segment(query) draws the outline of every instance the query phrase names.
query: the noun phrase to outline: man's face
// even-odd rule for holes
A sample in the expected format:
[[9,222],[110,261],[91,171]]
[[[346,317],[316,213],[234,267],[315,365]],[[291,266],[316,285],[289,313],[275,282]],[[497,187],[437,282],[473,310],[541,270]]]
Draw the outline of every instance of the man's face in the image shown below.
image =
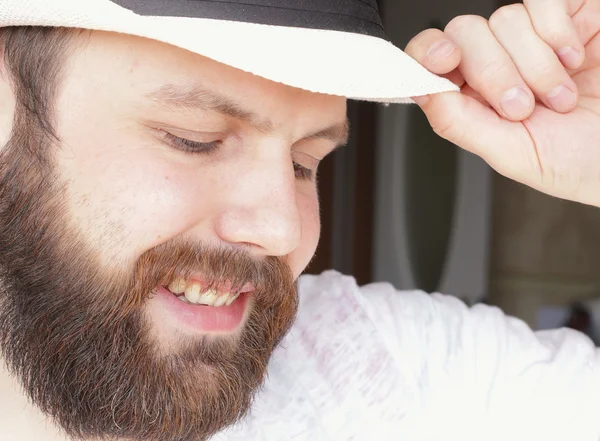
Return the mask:
[[[318,162],[346,137],[345,99],[292,89],[222,65],[191,53],[152,41],[113,34],[93,33],[68,61],[53,112],[58,142],[43,141],[39,130],[29,130],[22,117],[0,158],[0,240],[4,255],[1,274],[4,287],[0,299],[0,344],[4,358],[36,403],[74,437],[109,437],[146,440],[188,440],[206,437],[242,416],[262,381],[269,355],[291,325],[298,304],[294,283],[315,252],[319,234],[319,212],[315,175]],[[22,153],[43,148],[43,161]]]

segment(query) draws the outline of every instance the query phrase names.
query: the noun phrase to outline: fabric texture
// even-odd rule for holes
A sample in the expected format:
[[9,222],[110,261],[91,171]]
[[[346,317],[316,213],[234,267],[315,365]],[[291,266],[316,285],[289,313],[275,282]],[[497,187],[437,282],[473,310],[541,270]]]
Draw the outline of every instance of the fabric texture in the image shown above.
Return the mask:
[[521,320],[506,316],[496,308],[482,305],[469,308],[454,297],[420,292],[401,292],[384,283],[359,287],[352,278],[330,271],[318,276],[301,277],[301,303],[298,320],[270,363],[269,378],[249,418],[214,437],[212,441],[392,441],[506,440],[515,441],[598,441],[600,437],[600,353],[586,336],[568,329],[533,333]]
[[[448,80],[431,73],[401,50],[385,39],[358,33],[203,18],[140,15],[109,0],[0,0],[0,27],[26,25],[62,26],[124,33],[164,42],[207,57],[222,63],[276,82],[317,93],[341,96],[351,99],[389,103],[414,103],[411,97],[460,90]],[[329,15],[330,21],[343,16]]]

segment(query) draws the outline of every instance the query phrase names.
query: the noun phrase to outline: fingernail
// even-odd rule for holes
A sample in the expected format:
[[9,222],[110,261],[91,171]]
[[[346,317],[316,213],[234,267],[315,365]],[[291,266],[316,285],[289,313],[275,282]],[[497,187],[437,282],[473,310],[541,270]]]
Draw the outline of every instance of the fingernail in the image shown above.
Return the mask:
[[432,64],[443,60],[450,56],[456,50],[456,46],[448,40],[440,40],[431,46],[428,52],[427,51],[427,56]]
[[528,93],[522,87],[514,87],[505,93],[501,102],[501,106],[507,117],[518,119],[526,116],[530,109],[532,101]]
[[576,94],[570,89],[564,85],[560,85],[553,89],[548,93],[547,98],[551,106],[555,111],[560,112],[566,112],[572,109],[576,102]]
[[581,66],[584,58],[583,54],[572,47],[568,46],[557,51],[557,54],[565,67],[569,69],[575,69]]

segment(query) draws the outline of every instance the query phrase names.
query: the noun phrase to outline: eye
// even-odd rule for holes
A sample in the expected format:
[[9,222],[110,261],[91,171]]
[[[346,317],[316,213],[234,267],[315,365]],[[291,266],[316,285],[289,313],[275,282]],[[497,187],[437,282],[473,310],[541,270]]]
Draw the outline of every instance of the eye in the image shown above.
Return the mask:
[[315,179],[316,175],[316,171],[320,162],[320,160],[306,153],[299,151],[292,151],[292,157],[293,165],[296,178],[302,180],[311,181]]
[[[196,154],[209,154],[217,150],[222,143],[222,141],[218,140],[211,142],[199,142],[176,136],[171,133],[161,130],[164,141],[172,147],[187,153]],[[296,178],[309,181],[314,179],[316,168],[319,162],[317,159],[305,154],[300,155],[307,158],[311,161],[311,168],[303,166],[298,161],[293,161],[293,165]]]
[[314,171],[301,165],[296,162],[293,162],[294,169],[296,178],[304,180],[312,180],[314,177]]
[[162,131],[163,137],[166,143],[172,147],[190,154],[209,154],[217,150],[220,145],[221,145],[222,141],[218,140],[210,142],[198,142],[176,136],[166,131]]

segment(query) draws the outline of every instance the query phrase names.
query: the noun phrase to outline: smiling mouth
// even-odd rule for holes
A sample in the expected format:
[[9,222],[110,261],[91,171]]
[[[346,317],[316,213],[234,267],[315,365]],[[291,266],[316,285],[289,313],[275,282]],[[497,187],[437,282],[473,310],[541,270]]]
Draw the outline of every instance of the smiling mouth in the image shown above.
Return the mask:
[[201,281],[193,279],[187,280],[181,277],[177,278],[165,288],[181,301],[191,305],[199,305],[217,307],[231,306],[239,297],[252,293],[255,289],[249,283],[239,290],[233,291],[225,284],[215,288],[205,289],[206,284]]

